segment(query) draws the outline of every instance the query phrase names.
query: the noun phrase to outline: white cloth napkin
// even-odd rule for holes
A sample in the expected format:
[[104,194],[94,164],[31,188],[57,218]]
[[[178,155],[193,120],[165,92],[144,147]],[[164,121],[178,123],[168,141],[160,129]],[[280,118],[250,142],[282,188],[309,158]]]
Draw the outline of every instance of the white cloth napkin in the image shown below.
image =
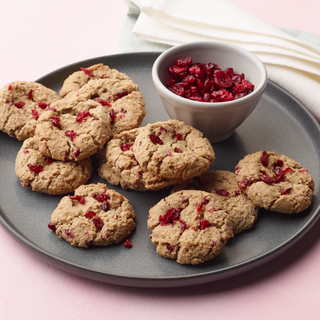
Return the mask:
[[272,26],[225,0],[168,0],[128,0],[140,8],[141,13],[132,31],[137,37],[154,42],[167,44],[172,46],[193,41],[206,40],[213,40],[236,44],[256,54],[265,65],[267,69],[269,78],[287,90],[303,103],[320,123],[320,48],[302,41]]

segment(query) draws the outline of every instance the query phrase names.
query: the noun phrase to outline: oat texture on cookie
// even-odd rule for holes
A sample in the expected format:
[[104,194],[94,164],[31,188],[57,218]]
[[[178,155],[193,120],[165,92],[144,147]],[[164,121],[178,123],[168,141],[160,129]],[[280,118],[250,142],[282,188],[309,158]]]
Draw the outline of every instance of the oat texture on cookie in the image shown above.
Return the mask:
[[156,247],[157,253],[162,257],[174,259],[181,264],[190,264],[197,265],[213,258],[219,254],[228,240],[233,237],[233,230],[232,219],[227,213],[221,199],[215,195],[207,192],[195,190],[183,190],[172,194],[163,199],[150,209],[147,222],[148,228],[152,233],[150,237],[152,242]]
[[75,190],[74,196],[64,196],[57,207],[53,212],[48,227],[56,233],[59,237],[64,239],[74,246],[83,247],[87,247],[90,245],[103,246],[107,246],[119,243],[131,234],[136,225],[135,220],[136,216],[134,211],[127,198],[115,191],[107,188],[103,183],[92,184],[84,185]]
[[146,125],[136,138],[133,148],[133,151],[142,169],[160,177],[172,179],[177,178],[185,180],[199,175],[209,169],[215,158],[215,153],[209,141],[203,137],[201,132],[183,122],[176,120],[170,120],[166,122],[158,122]]
[[17,138],[19,140],[24,140],[34,135],[35,128],[39,117],[45,110],[52,103],[59,99],[60,99],[59,95],[54,91],[42,85],[42,84],[30,81],[17,81],[13,83],[5,85],[0,91],[0,130],[8,134],[9,136]]
[[172,179],[160,177],[142,169],[137,160],[133,151],[133,145],[137,136],[144,128],[137,128],[131,130],[125,131],[115,136],[109,141],[105,150],[99,153],[98,157],[99,159],[99,165],[98,172],[101,177],[114,185],[121,185],[121,188],[139,191],[156,191],[177,183],[178,179]]
[[34,138],[28,138],[23,142],[22,146],[17,155],[15,163],[15,172],[23,187],[31,187],[33,191],[56,195],[65,194],[73,191],[80,186],[86,183],[91,176],[93,168],[90,157],[79,161],[69,161],[65,162],[61,161],[57,161],[43,155],[39,152],[37,144]]
[[182,190],[200,190],[215,194],[217,196],[221,199],[225,209],[232,219],[233,221],[233,232],[236,234],[253,226],[258,217],[259,207],[254,205],[252,201],[247,196],[242,193],[240,188],[237,183],[237,178],[235,173],[222,170],[208,170],[199,176],[185,181],[181,181],[170,191],[173,193]]
[[268,210],[284,213],[298,213],[306,209],[311,205],[312,201],[314,186],[314,182],[311,176],[306,169],[301,166],[298,162],[284,155],[278,155],[277,153],[268,151],[261,151],[245,156],[237,165],[235,169],[238,184],[241,189],[255,205]]

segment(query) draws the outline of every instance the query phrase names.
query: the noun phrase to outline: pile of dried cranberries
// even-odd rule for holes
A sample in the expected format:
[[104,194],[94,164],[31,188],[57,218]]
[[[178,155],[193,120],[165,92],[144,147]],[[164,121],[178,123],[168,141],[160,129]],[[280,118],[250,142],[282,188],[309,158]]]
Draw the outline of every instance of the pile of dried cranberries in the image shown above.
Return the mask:
[[180,96],[192,100],[204,102],[220,102],[234,100],[244,97],[253,91],[254,85],[245,79],[245,74],[236,74],[232,68],[228,68],[223,71],[217,64],[211,63],[193,63],[191,57],[183,57],[183,58],[176,60],[173,65],[170,65],[168,69],[170,75],[167,84],[168,89]]

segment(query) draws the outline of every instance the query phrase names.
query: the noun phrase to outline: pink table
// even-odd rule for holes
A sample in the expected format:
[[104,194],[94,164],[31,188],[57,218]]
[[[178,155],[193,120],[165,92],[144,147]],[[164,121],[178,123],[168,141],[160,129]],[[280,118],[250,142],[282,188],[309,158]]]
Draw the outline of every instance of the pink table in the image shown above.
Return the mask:
[[[0,251],[1,262],[0,273],[0,319],[85,319],[96,317],[101,319],[114,317],[118,319],[187,319],[191,318],[218,319],[317,319],[320,308],[320,241],[317,231],[320,227],[320,220],[295,246],[276,259],[252,271],[230,279],[192,287],[168,289],[150,289],[122,287],[91,281],[65,272],[50,265],[37,258],[27,250],[0,225],[1,246]],[[25,2],[13,0],[2,2],[0,6],[1,18],[0,22],[1,58],[0,86],[16,80],[34,80],[56,69],[77,61],[116,53],[117,41],[126,16],[127,8],[123,1],[106,0],[76,1],[42,1],[30,0]],[[263,0],[254,2],[249,0],[229,0],[273,25],[307,31],[320,34],[320,21],[318,17],[320,10],[320,3],[315,0],[306,0],[294,5],[288,0]]]

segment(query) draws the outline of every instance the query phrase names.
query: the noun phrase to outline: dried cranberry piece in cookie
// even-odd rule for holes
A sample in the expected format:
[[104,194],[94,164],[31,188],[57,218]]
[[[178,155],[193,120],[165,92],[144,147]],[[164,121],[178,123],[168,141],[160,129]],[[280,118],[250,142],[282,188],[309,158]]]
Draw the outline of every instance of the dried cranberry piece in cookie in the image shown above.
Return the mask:
[[52,116],[51,119],[52,124],[58,128],[60,128],[60,117],[56,116]]
[[32,115],[35,120],[38,120],[39,116],[39,115],[37,111],[38,110],[32,109],[31,110]]
[[264,151],[263,150],[262,155],[260,159],[262,165],[266,167],[268,166],[268,155],[266,151]]
[[72,142],[76,136],[76,134],[73,130],[69,131],[71,130],[67,130],[65,133],[65,135],[69,137]]
[[182,220],[180,220],[181,229],[180,230],[180,234],[182,234],[186,229],[186,222]]
[[49,103],[39,102],[38,105],[38,107],[44,110],[45,109],[49,106]]
[[32,99],[33,91],[32,89],[31,89],[28,94],[28,95],[27,99],[30,100]]
[[121,146],[121,150],[124,152],[128,151],[128,149],[129,151],[132,146],[131,144],[122,144]]
[[163,145],[163,141],[156,135],[155,134],[151,134],[150,136],[150,140],[154,143],[156,144]]
[[166,246],[168,251],[172,252],[170,253],[174,252],[174,246],[173,248],[170,244],[166,244],[168,245]]
[[80,204],[84,205],[82,204],[85,204],[85,198],[79,195],[75,196],[68,195],[70,196],[68,197],[72,200],[77,200]]
[[102,202],[106,200],[109,200],[110,198],[110,196],[106,194],[106,189],[103,193],[96,195],[94,195],[94,199],[98,201],[98,202]]
[[99,97],[97,98],[94,99],[94,100],[101,104],[103,106],[110,106],[108,107],[112,106],[108,101],[104,100]]
[[56,227],[54,223],[50,222],[49,221],[48,227],[49,229],[55,232],[56,231]]
[[218,195],[225,196],[225,197],[229,196],[230,193],[225,189],[217,189],[219,190],[215,190]]
[[261,171],[262,173],[263,174],[259,174],[259,176],[260,180],[268,184],[270,184],[274,182],[274,181],[265,171]]
[[123,97],[124,96],[128,95],[128,91],[126,90],[122,90],[118,92],[116,92],[116,98],[119,99]]
[[210,225],[209,221],[208,221],[204,219],[203,219],[199,221],[200,225],[200,229],[203,230],[209,227],[210,227]]
[[93,211],[87,211],[84,215],[86,218],[90,218],[96,216],[96,213]]
[[183,151],[179,148],[175,147],[174,150],[174,152],[179,153],[183,153]]
[[198,214],[200,211],[201,213],[201,211],[203,207],[203,205],[207,204],[208,202],[204,197],[202,202],[198,204],[197,209]]
[[214,72],[213,79],[214,83],[217,87],[222,88],[229,88],[232,86],[232,82],[231,78],[223,71],[221,70],[217,70]]
[[89,76],[93,76],[93,74],[91,70],[84,68],[81,67],[80,69]]
[[110,206],[109,202],[105,201],[103,201],[102,204],[102,210],[106,212],[109,211],[110,207]]
[[19,109],[23,107],[24,106],[24,102],[22,101],[17,101],[19,102],[15,103],[15,106]]
[[171,222],[178,219],[180,216],[180,211],[174,208],[172,208],[168,210],[164,216],[160,215],[159,217],[159,221],[161,225],[162,226],[167,225]]
[[96,228],[100,229],[104,226],[104,222],[103,221],[100,217],[95,217],[97,218],[93,218],[93,220],[92,220],[94,224],[96,227]]
[[114,123],[116,118],[116,116],[114,110],[115,109],[110,109],[110,114],[111,122]]
[[41,165],[35,164],[37,165],[33,165],[30,163],[27,165],[30,170],[36,173],[39,173],[43,171],[44,167]]
[[81,122],[85,120],[85,117],[86,119],[89,115],[90,117],[90,112],[85,110],[81,112],[77,115],[76,121],[79,122]]
[[291,193],[289,192],[293,189],[291,188],[287,188],[286,190],[280,189],[281,196],[282,195],[287,195],[289,193]]

